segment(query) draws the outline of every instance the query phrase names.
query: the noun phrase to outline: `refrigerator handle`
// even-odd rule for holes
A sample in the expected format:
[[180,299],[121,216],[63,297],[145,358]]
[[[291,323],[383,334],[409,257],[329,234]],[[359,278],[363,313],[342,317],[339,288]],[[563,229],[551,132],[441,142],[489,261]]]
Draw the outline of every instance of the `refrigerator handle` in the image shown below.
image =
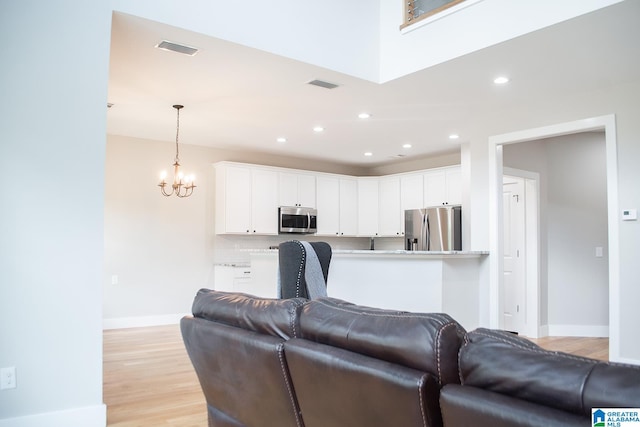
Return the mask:
[[427,252],[428,251],[430,250],[430,230],[428,213],[425,212],[425,214],[423,218],[423,231],[422,235],[426,240],[425,244]]

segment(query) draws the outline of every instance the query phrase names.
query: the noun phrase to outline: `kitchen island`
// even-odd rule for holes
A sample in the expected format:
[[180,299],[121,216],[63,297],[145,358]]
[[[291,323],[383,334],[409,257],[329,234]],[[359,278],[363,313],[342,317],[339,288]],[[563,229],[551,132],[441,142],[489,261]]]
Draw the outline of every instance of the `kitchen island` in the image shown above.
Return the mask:
[[[486,302],[482,295],[488,295],[488,251],[452,251],[440,252],[389,250],[334,250],[329,272],[327,288],[328,295],[357,304],[383,308],[419,312],[447,312],[469,330],[486,323]],[[254,294],[269,297],[276,297],[276,287],[278,264],[278,250],[254,250],[250,251],[251,285],[247,290]]]

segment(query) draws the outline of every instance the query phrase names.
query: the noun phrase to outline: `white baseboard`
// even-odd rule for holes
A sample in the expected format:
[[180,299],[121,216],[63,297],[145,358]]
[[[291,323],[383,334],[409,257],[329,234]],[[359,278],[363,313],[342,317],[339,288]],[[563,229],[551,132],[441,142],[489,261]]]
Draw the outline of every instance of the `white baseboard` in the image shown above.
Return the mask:
[[546,328],[547,334],[542,336],[556,336],[579,337],[609,337],[609,325],[547,325],[541,328]]
[[549,329],[548,325],[540,325],[538,329],[538,338],[550,336],[549,335]]
[[636,359],[622,358],[618,357],[620,358],[612,359],[611,362],[613,362],[626,364],[635,365],[640,365],[640,360]]
[[92,406],[72,409],[25,416],[13,418],[0,419],[0,427],[106,427],[106,404]]
[[128,317],[103,319],[103,330],[112,329],[131,328],[166,325],[179,323],[180,319],[188,313],[179,313],[177,314],[172,314],[152,316],[144,316]]

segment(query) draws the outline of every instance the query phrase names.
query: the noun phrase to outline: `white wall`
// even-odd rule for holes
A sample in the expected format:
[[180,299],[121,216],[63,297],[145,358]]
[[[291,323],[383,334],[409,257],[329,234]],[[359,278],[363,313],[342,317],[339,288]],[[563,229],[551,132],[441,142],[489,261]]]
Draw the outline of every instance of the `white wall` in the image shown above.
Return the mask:
[[4,41],[0,85],[0,118],[3,135],[0,145],[0,169],[3,173],[3,197],[0,208],[0,367],[15,366],[17,370],[17,389],[0,391],[0,427],[46,426],[96,427],[105,425],[106,410],[102,403],[102,360],[101,309],[103,245],[104,158],[106,123],[105,119],[110,32],[110,10],[103,3],[63,0],[46,2],[26,0],[0,2],[0,38]]
[[292,0],[254,1],[166,0],[110,0],[114,10],[142,17],[270,52],[372,81],[378,81],[379,47],[379,8],[369,0],[327,0],[320,2],[304,2]]
[[[292,236],[230,236],[214,235],[214,184],[213,163],[223,160],[355,175],[363,175],[363,169],[281,156],[226,150],[181,144],[180,155],[183,171],[195,174],[197,187],[190,198],[163,197],[158,187],[159,173],[163,169],[169,171],[175,155],[175,144],[110,135],[107,140],[105,179],[104,257],[103,296],[104,325],[109,328],[176,322],[182,315],[188,313],[197,290],[203,287],[213,287],[213,263],[248,263],[249,254],[241,249],[265,249],[282,241],[291,240]],[[369,239],[328,239],[335,248],[368,248]],[[117,284],[112,284],[112,276],[117,276]]]
[[544,0],[532,2],[505,0],[482,0],[478,2],[468,0],[469,6],[455,13],[433,22],[426,26],[415,24],[414,30],[401,32],[398,29],[403,20],[402,2],[398,0],[380,0],[380,82],[385,82],[519,36],[615,3],[622,0],[557,1],[553,0]]
[[[607,204],[605,148],[604,134],[591,132],[504,146],[504,165],[540,173],[541,243],[541,324],[547,327],[550,335],[571,335],[604,336],[608,333],[608,297]],[[595,246],[603,247],[605,255],[601,258],[595,258]]]
[[[588,118],[616,114],[619,212],[623,208],[634,208],[640,204],[640,194],[637,183],[640,179],[640,172],[637,167],[637,160],[640,156],[640,146],[637,142],[640,126],[636,118],[640,112],[640,104],[636,101],[640,95],[640,81],[601,88],[596,91],[559,95],[553,99],[534,101],[492,114],[481,112],[474,118],[474,135],[472,139],[472,165],[471,178],[473,209],[471,213],[472,249],[486,248],[489,219],[489,193],[487,169],[489,154],[487,137],[517,130],[523,130]],[[640,311],[636,310],[640,291],[635,284],[640,276],[640,266],[637,262],[637,255],[640,251],[640,229],[637,222],[623,222],[618,218],[620,241],[618,249],[620,253],[620,309],[611,313],[612,318],[619,323],[620,349],[619,360],[640,362],[640,344],[634,337],[637,333],[634,326],[640,324]]]
[[[636,189],[640,176],[635,164],[640,155],[640,145],[635,141],[640,131],[638,98],[640,93],[636,79],[616,86],[603,86],[598,90],[575,93],[565,91],[553,99],[531,99],[526,103],[505,106],[503,110],[492,113],[478,109],[470,120],[468,151],[470,191],[469,195],[470,249],[486,250],[489,242],[489,165],[488,138],[493,135],[611,114],[616,114],[619,178],[619,207],[632,208],[640,205],[640,192]],[[324,50],[310,49],[309,41],[322,41],[325,34],[328,40],[321,45],[351,53],[365,40],[371,47],[377,44],[377,32],[367,25],[353,32],[356,19],[358,9],[347,8],[347,19],[334,28],[335,18],[324,9],[320,13],[310,14],[312,7],[304,9],[305,13],[314,16],[316,20],[310,27],[310,36],[304,37],[307,21],[295,28],[305,27],[305,31],[274,37],[272,26],[258,22],[264,15],[264,23],[286,21],[277,16],[282,6],[301,6],[292,2],[272,4],[267,7],[243,3],[248,9],[263,12],[251,18],[252,32],[238,26],[233,32],[229,27],[235,27],[240,6],[215,6],[218,15],[214,16],[209,2],[193,0],[186,6],[166,0],[162,2],[130,2],[111,0],[117,10],[235,41],[373,80],[378,71],[366,73],[362,68],[377,62],[371,57],[351,56],[347,53],[333,55],[323,64],[319,64]],[[485,39],[484,32],[493,37],[504,26],[513,32],[503,37],[512,36],[535,20],[538,28],[617,2],[613,0],[592,0],[559,4],[550,0],[536,3],[539,13],[507,0],[485,0],[467,9],[482,7],[488,19],[492,15],[498,20],[474,20],[487,25],[478,29],[463,10],[447,23],[458,22],[457,29],[460,37],[470,40],[480,39],[490,44],[500,41]],[[439,56],[439,45],[434,48],[430,43],[438,43],[446,32],[434,34],[424,28],[402,35],[397,34],[401,5],[393,0],[381,0],[378,16],[380,20],[380,68],[379,81],[385,81],[429,65],[429,58]],[[620,222],[620,310],[611,314],[620,323],[621,359],[640,361],[640,343],[635,338],[634,325],[640,324],[640,314],[635,302],[640,300],[640,288],[632,285],[640,274],[640,267],[635,259],[640,250],[638,222]],[[458,38],[448,40],[447,50],[461,54]],[[335,2],[332,12],[341,8],[344,4]],[[335,36],[326,34],[326,28],[331,28]],[[603,81],[603,85],[611,85],[617,82]],[[270,45],[277,40],[282,46]],[[263,39],[266,45],[260,45],[258,39]],[[414,52],[421,52],[416,60]],[[431,28],[443,27],[440,23]]]

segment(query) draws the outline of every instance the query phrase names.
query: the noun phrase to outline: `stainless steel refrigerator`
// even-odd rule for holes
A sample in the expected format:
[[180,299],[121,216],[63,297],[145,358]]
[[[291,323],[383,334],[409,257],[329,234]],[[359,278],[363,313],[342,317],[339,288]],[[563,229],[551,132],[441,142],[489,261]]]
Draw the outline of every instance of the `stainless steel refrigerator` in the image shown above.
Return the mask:
[[462,250],[462,245],[461,230],[462,226],[461,221],[462,217],[461,206],[453,205],[440,206],[421,209],[405,210],[405,249],[415,251],[447,251]]

